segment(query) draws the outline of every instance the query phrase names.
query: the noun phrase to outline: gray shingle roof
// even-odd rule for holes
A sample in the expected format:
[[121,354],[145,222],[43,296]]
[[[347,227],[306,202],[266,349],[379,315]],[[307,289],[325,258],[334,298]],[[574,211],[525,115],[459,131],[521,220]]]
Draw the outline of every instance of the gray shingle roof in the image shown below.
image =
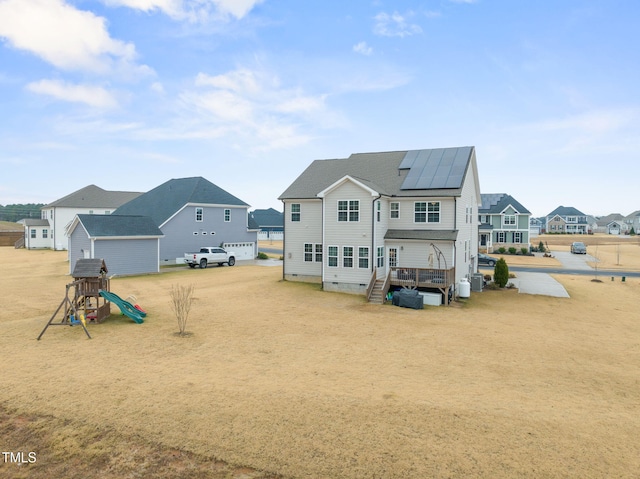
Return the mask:
[[560,206],[546,216],[548,217],[552,217],[556,215],[563,216],[586,216],[585,214],[573,207],[568,207]]
[[283,213],[271,208],[267,209],[257,209],[250,213],[250,218],[253,218],[259,227],[282,227],[284,223],[284,217]]
[[530,214],[532,213],[511,196],[504,193],[498,193],[496,194],[481,194],[482,204],[481,208],[479,210],[479,214],[499,214],[510,205],[518,211],[518,213],[525,214]]
[[81,214],[77,216],[90,237],[137,237],[141,236],[150,237],[161,237],[163,234],[150,217],[141,216],[119,215],[95,215]]
[[[348,175],[381,194],[388,196],[460,196],[462,183],[474,154],[474,147],[460,147],[429,150],[420,150],[354,154],[346,159],[315,160],[302,173],[280,196],[280,200],[316,198],[319,193],[342,178]],[[445,158],[452,158],[450,166],[445,164],[450,161]],[[436,189],[427,185],[438,184]],[[416,158],[427,158],[423,162]],[[429,163],[431,157],[435,158],[432,163]]]
[[89,185],[47,205],[43,208],[54,207],[91,208],[110,208],[114,209],[143,194],[139,192],[107,191],[95,185]]
[[249,206],[248,204],[207,180],[201,177],[189,177],[191,178],[172,179],[127,203],[118,208],[113,214],[118,215],[138,215],[151,217],[158,226],[162,225],[177,212],[187,204],[204,204],[234,206]]

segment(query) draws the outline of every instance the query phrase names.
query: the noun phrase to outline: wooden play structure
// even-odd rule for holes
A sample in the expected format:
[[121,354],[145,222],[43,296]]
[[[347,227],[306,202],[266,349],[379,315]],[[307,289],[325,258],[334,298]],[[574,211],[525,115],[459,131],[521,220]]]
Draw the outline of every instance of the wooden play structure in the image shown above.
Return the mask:
[[[86,321],[93,321],[99,323],[110,315],[110,302],[100,295],[100,291],[109,291],[110,282],[106,275],[108,271],[103,259],[78,259],[72,274],[74,281],[66,285],[66,292],[64,298],[37,339],[40,340],[48,327],[57,325],[70,326],[78,325],[82,327],[89,338],[91,338],[86,327]],[[58,317],[61,311],[63,316]]]

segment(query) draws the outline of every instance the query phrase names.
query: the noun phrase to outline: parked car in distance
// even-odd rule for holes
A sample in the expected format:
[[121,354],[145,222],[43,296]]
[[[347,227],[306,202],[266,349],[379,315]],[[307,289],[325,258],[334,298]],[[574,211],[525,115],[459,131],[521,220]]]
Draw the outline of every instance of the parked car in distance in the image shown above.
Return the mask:
[[585,254],[587,253],[586,246],[583,242],[573,242],[571,245],[571,253],[576,254]]
[[478,264],[481,265],[487,265],[493,267],[497,262],[497,258],[492,257],[488,255],[479,252],[478,257]]

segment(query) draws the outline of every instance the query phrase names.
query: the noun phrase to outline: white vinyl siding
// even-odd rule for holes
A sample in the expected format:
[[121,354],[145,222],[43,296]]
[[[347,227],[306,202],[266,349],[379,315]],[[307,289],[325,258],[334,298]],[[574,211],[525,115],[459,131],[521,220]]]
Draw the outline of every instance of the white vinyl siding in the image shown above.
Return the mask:
[[[284,248],[283,255],[285,259],[284,266],[285,278],[293,275],[302,276],[316,276],[319,282],[322,272],[322,263],[315,261],[309,262],[305,260],[304,244],[322,245],[322,204],[320,200],[295,200],[291,203],[285,202],[284,228],[285,232]],[[301,211],[301,216],[293,214]],[[318,255],[314,250],[313,255]]]

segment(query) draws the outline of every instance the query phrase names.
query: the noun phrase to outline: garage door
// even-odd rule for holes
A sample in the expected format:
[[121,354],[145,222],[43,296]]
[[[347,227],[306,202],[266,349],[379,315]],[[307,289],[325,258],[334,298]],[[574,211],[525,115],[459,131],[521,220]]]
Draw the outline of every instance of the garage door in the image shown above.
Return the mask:
[[223,246],[225,250],[234,252],[236,256],[236,260],[250,260],[255,259],[255,243],[252,242],[248,243],[224,243]]

